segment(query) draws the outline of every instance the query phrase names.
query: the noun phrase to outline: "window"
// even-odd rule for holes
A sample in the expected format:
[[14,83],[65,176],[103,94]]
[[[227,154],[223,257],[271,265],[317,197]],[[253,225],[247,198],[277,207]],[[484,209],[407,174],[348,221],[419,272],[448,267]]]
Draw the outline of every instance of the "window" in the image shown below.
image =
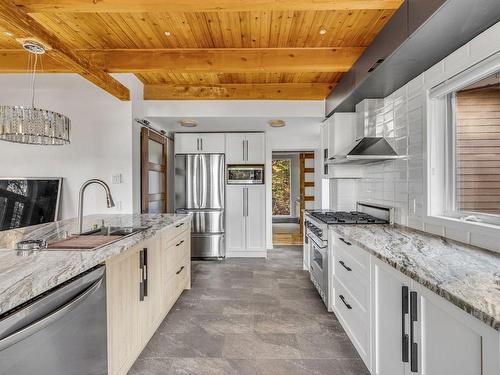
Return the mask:
[[276,159],[272,161],[272,216],[291,216],[291,159],[284,159],[276,160]]
[[500,224],[500,73],[496,73],[474,83],[448,94],[449,126],[446,137],[448,151],[447,164],[448,168],[447,199],[448,203],[447,212],[449,216],[453,216],[473,221],[479,221]]

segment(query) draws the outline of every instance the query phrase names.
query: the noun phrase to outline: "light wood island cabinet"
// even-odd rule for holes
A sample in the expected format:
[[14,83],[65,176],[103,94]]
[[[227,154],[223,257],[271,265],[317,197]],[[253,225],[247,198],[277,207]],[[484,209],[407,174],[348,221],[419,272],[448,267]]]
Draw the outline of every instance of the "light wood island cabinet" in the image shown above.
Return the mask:
[[146,240],[127,250],[121,254],[106,261],[107,297],[108,371],[110,375],[123,375],[127,373],[160,324],[183,291],[190,288],[190,223],[182,222],[174,226],[160,231],[156,236]]

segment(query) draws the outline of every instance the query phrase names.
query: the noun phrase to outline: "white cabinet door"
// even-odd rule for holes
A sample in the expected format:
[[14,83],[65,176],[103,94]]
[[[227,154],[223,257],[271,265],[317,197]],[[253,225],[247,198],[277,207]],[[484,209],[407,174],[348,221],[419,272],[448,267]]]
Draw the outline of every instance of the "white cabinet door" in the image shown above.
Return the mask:
[[262,133],[235,133],[226,135],[226,156],[227,164],[265,164],[265,135]]
[[200,146],[199,153],[225,153],[225,134],[221,133],[200,133],[199,136],[200,142]]
[[265,135],[262,133],[256,133],[252,134],[247,134],[246,137],[246,163],[251,164],[265,164]]
[[499,344],[498,333],[489,327],[463,312],[455,306],[415,282],[412,289],[416,293],[418,309],[417,320],[414,324],[416,334],[415,341],[418,347],[417,370],[411,374],[433,375],[438,374],[469,375],[496,375],[500,374],[499,363]]
[[246,215],[246,234],[247,252],[265,252],[265,185],[260,185],[258,186],[250,186],[246,187],[246,200],[247,202],[245,211]]
[[234,185],[227,185],[226,192],[226,235],[227,251],[230,255],[231,252],[243,252],[246,248],[245,228],[244,203],[244,191],[245,187]]
[[175,154],[184,154],[199,153],[199,134],[195,133],[176,133],[174,139],[175,139],[174,144]]
[[232,134],[226,134],[226,164],[244,164],[246,157],[246,138],[245,134],[237,133]]
[[327,121],[328,125],[328,145],[330,157],[336,155],[343,153],[356,139],[356,124],[357,118],[355,113],[336,113]]
[[[372,294],[373,298],[372,319],[373,334],[372,375],[404,375],[407,370],[407,363],[403,362],[403,323],[409,319],[407,314],[404,315],[403,308],[403,287],[407,288],[406,290],[408,297],[411,283],[409,279],[401,273],[373,257],[372,270]],[[405,324],[405,334],[408,334],[408,324]]]

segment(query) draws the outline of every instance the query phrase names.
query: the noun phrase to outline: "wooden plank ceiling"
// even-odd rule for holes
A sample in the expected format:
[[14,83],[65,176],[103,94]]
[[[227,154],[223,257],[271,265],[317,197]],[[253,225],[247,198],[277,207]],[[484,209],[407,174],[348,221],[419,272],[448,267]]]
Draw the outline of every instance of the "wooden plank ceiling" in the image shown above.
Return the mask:
[[[28,58],[17,39],[32,37],[52,47],[52,51],[43,57],[43,71],[48,72],[77,72],[117,97],[127,99],[128,95],[120,91],[118,84],[108,73],[119,72],[133,72],[145,85],[145,99],[324,99],[346,73],[399,7],[404,0],[220,0],[187,0],[182,1],[164,0],[14,0],[0,0],[0,73],[26,72]],[[25,17],[30,19],[31,29],[27,29],[19,19]],[[65,58],[60,58],[61,51],[65,51]]]

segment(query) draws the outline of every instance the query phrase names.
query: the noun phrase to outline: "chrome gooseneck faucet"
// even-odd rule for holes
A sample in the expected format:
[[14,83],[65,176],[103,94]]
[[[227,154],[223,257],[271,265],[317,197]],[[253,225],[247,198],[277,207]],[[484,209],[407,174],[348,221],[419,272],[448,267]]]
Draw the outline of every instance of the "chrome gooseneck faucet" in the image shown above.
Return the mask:
[[109,186],[103,181],[99,179],[91,179],[85,182],[84,182],[79,192],[78,211],[78,234],[81,234],[83,231],[83,212],[84,194],[86,189],[89,185],[96,184],[101,185],[105,190],[106,195],[107,207],[110,208],[115,206],[111,193]]

